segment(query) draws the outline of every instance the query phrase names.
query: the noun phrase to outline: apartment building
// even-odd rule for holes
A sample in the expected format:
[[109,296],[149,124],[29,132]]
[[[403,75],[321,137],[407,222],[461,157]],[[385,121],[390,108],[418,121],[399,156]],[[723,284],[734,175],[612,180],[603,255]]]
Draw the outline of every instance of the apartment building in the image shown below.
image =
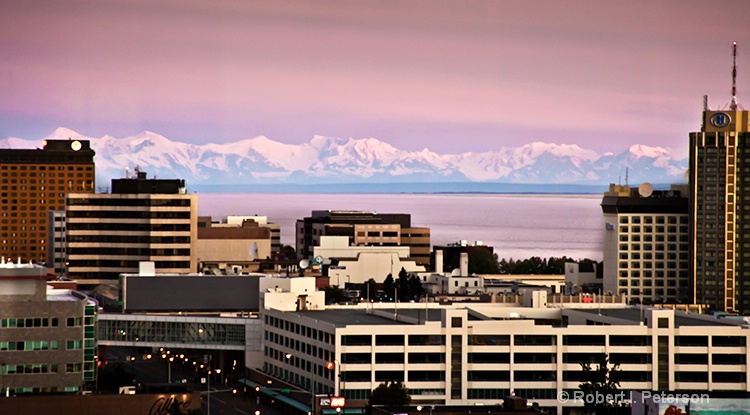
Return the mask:
[[62,392],[77,393],[86,389],[86,384],[95,381],[97,304],[87,296],[77,291],[47,288],[47,280],[51,278],[46,267],[30,264],[17,264],[4,262],[0,263],[0,373],[2,396],[7,396],[31,393],[47,393]]
[[184,274],[196,270],[197,262],[195,249],[197,238],[197,195],[186,193],[184,180],[174,179],[147,179],[145,172],[137,172],[136,176],[112,180],[112,193],[80,194],[70,194],[67,198],[66,209],[68,272],[70,278],[96,280],[116,280],[121,273],[138,273],[139,261],[153,261],[158,273]]
[[638,187],[633,187],[610,184],[609,191],[605,192],[601,204],[605,225],[603,236],[604,290],[619,295],[625,296],[630,303],[648,304],[655,303],[682,303],[691,302],[689,263],[689,205],[687,185],[672,185],[670,190],[654,190],[650,184],[645,183]]
[[48,226],[48,210],[64,210],[66,195],[70,193],[93,193],[95,188],[94,152],[88,140],[61,140],[49,139],[44,141],[42,149],[0,149],[0,176],[2,180],[0,195],[0,256],[10,258],[43,263],[48,262]]
[[263,346],[265,361],[262,370],[269,375],[316,393],[347,397],[347,406],[364,405],[371,391],[384,381],[400,381],[406,383],[415,404],[434,405],[501,404],[504,397],[514,394],[536,402],[554,414],[581,404],[557,400],[562,392],[574,393],[583,378],[581,362],[589,362],[604,353],[621,368],[616,377],[623,391],[749,391],[747,357],[748,329],[743,321],[722,319],[670,310],[599,304],[578,304],[571,308],[548,308],[536,307],[510,307],[494,304],[456,304],[449,306],[430,304],[396,304],[294,312],[277,309],[261,310],[264,326]]

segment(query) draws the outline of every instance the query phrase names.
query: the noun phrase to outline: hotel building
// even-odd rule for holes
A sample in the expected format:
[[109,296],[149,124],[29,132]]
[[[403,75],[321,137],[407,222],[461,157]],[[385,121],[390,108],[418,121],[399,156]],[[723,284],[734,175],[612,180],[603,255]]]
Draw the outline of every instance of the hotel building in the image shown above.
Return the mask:
[[749,112],[734,105],[728,111],[704,109],[701,131],[690,133],[689,158],[690,209],[691,273],[694,277],[693,286],[693,302],[701,304],[709,304],[713,310],[737,311],[743,314],[750,314],[750,131],[748,123]]
[[197,266],[195,249],[197,238],[197,195],[186,193],[184,180],[172,179],[147,179],[145,173],[139,171],[136,177],[112,180],[112,189],[110,194],[68,194],[66,209],[68,273],[71,278],[82,279],[116,280],[121,273],[138,273],[140,261],[154,261],[156,272],[172,274],[191,273]]
[[648,183],[635,188],[610,184],[610,190],[604,194],[601,204],[605,224],[603,241],[604,291],[627,297],[628,302],[641,304],[691,302],[689,268],[688,195],[687,186],[673,185],[669,191],[654,191]]
[[93,193],[95,188],[94,152],[88,140],[61,140],[47,139],[41,149],[0,149],[0,176],[2,180],[0,196],[0,257],[43,263],[49,261],[48,227],[54,226],[48,223],[48,212],[54,210],[64,210],[66,195],[72,193]]

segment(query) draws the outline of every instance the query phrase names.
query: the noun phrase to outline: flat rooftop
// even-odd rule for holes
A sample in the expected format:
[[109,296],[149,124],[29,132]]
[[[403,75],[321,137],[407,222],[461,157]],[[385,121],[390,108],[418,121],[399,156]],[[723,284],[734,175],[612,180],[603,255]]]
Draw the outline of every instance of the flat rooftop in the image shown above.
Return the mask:
[[[686,326],[712,326],[716,325],[737,326],[747,325],[740,320],[735,320],[719,319],[712,316],[704,315],[690,314],[680,311],[675,311],[675,327]],[[640,309],[635,307],[627,308],[607,308],[597,309],[593,308],[579,309],[571,309],[573,310],[589,314],[593,316],[611,317],[626,320],[636,324],[644,319],[646,310],[642,313]]]
[[355,325],[401,325],[405,323],[399,322],[383,317],[377,315],[369,314],[364,310],[358,310],[330,309],[323,311],[305,311],[290,313],[291,314],[298,314],[308,318],[317,320],[332,324],[336,327],[343,327]]

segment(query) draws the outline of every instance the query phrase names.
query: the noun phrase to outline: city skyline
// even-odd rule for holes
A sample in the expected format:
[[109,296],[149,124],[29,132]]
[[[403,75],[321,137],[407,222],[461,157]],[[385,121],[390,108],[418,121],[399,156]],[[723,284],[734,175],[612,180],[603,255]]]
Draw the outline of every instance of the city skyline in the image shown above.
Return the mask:
[[0,8],[7,22],[0,30],[1,70],[0,137],[39,139],[64,126],[88,136],[130,136],[147,129],[187,143],[230,142],[262,135],[289,144],[305,143],[314,135],[348,138],[372,137],[413,152],[426,147],[439,153],[492,150],[537,141],[580,145],[600,151],[620,151],[635,143],[661,146],[682,154],[687,146],[687,134],[700,128],[701,97],[708,94],[711,108],[722,108],[730,102],[732,41],[738,41],[738,96],[741,104],[750,84],[744,76],[748,30],[741,19],[750,6],[740,1],[716,4],[670,1],[616,5],[592,1],[533,3],[523,1],[426,3],[407,1],[369,3],[243,2],[142,2],[133,0],[111,3],[80,1],[63,6],[55,2],[4,2]]

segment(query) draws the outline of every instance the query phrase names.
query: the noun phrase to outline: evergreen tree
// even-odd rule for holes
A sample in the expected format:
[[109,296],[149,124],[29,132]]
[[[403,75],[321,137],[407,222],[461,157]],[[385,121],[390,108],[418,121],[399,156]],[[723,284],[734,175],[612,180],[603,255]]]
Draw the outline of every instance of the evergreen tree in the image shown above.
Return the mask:
[[394,297],[395,286],[394,281],[392,274],[389,273],[385,280],[384,281],[383,286],[383,290],[385,294],[387,299],[393,299]]
[[381,383],[377,388],[372,391],[368,404],[370,406],[376,405],[397,406],[405,406],[410,404],[411,400],[408,389],[400,382],[387,382],[385,383]]

